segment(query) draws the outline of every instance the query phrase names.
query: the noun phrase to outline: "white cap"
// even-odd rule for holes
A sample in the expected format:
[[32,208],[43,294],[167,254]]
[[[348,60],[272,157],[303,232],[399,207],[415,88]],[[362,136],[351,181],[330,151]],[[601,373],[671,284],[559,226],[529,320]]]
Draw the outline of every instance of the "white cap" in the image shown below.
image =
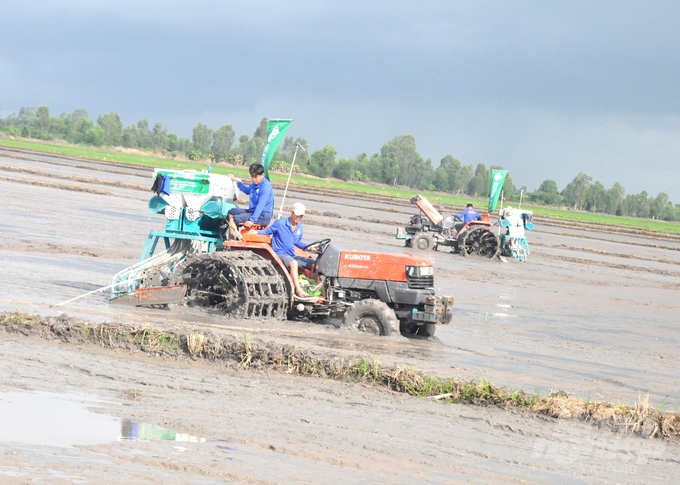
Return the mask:
[[299,203],[294,203],[291,208],[291,211],[297,216],[303,216],[305,213],[305,206],[301,203],[297,202]]

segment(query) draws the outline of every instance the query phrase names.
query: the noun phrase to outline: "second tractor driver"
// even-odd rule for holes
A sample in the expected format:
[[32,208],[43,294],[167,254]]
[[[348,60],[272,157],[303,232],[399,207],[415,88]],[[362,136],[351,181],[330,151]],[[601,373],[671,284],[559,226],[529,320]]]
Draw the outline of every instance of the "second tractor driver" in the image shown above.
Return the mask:
[[271,244],[272,248],[289,270],[293,283],[296,296],[303,298],[310,297],[307,293],[301,289],[299,281],[298,270],[299,267],[312,271],[315,260],[295,255],[295,247],[302,249],[306,249],[308,245],[302,241],[303,231],[303,227],[301,221],[305,213],[305,206],[299,202],[292,205],[289,218],[276,220],[272,225],[265,229],[257,231],[258,234],[272,236]]

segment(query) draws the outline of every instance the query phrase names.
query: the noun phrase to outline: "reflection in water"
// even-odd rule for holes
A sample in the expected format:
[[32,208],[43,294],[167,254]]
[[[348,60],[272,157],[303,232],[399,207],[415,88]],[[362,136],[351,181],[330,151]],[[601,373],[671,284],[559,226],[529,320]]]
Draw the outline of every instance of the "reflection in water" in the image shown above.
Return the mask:
[[120,441],[151,441],[160,440],[199,443],[206,442],[205,438],[180,433],[152,424],[135,422],[98,413],[90,410],[103,402],[96,397],[80,394],[37,392],[19,392],[0,393],[0,443],[20,443],[33,445],[65,447],[98,444]]
[[205,438],[193,436],[193,435],[178,433],[169,429],[147,423],[134,422],[124,418],[121,422],[121,429],[118,441],[142,441],[146,442],[156,440],[186,442],[206,442]]
[[115,441],[119,420],[113,417],[93,412],[89,409],[98,405],[101,401],[91,396],[80,394],[35,392],[0,392],[0,442],[6,443],[10,442],[44,446],[70,447],[76,445],[89,445]]

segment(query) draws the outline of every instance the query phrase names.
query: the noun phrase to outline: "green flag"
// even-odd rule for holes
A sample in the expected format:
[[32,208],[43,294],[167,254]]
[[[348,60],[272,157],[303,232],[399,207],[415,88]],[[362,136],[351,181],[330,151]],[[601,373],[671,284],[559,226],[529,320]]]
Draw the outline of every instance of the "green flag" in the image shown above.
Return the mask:
[[491,212],[495,210],[498,200],[502,191],[503,186],[507,175],[507,170],[492,170],[491,179],[489,198],[489,202],[488,211]]
[[269,173],[268,169],[276,150],[281,142],[284,138],[286,132],[289,127],[292,120],[268,120],[267,136],[266,143],[264,147],[261,162],[264,167],[266,179],[269,179]]

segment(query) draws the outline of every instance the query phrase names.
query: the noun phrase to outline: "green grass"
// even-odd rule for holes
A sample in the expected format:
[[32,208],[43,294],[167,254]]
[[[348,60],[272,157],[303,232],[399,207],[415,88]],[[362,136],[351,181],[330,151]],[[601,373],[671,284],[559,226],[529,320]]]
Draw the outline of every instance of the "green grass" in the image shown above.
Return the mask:
[[[101,148],[40,141],[0,138],[0,146],[23,149],[68,156],[122,163],[153,168],[204,170],[211,163],[207,161],[199,162],[176,159],[155,157],[151,155],[131,154],[117,152]],[[680,223],[576,211],[523,204],[524,208],[532,210],[535,216],[569,222],[583,223],[643,230],[680,235]],[[361,195],[365,194],[407,201],[418,192],[414,189],[394,187],[377,184],[368,184],[357,182],[345,182],[335,179],[322,179],[298,174],[291,177],[291,183],[298,188],[337,190],[348,194]],[[441,205],[459,207],[464,206],[471,198],[436,192],[420,191],[436,206]],[[248,177],[247,167],[237,167],[213,165],[213,173],[224,174],[230,173],[242,177]],[[287,173],[270,173],[271,182],[284,184],[287,179]],[[478,207],[484,207],[487,199],[475,198],[475,202]],[[510,202],[505,205],[517,206],[517,202]]]

